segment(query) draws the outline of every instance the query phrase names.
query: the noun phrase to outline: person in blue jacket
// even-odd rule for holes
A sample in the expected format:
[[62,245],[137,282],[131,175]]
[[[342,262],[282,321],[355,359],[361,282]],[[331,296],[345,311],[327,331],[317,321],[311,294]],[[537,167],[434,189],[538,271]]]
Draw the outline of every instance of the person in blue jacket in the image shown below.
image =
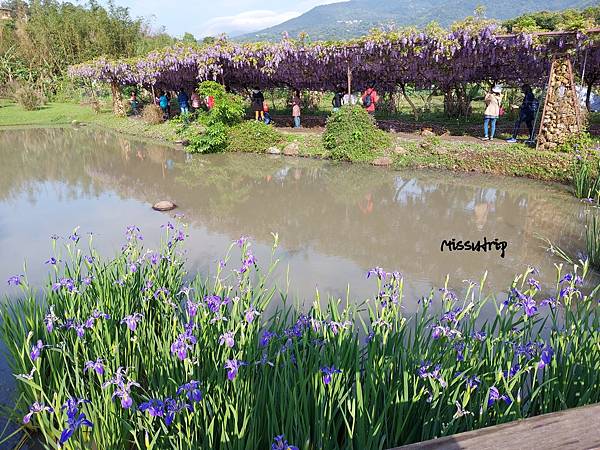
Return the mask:
[[187,115],[189,112],[189,98],[187,94],[184,90],[180,90],[179,94],[178,95],[178,101],[180,108],[181,114]]

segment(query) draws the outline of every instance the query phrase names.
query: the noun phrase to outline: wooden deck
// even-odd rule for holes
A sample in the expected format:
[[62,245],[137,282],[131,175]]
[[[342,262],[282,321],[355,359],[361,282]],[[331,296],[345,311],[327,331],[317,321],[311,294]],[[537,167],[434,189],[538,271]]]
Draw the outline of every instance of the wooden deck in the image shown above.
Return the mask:
[[494,450],[584,450],[600,449],[600,404],[588,406],[545,415],[455,435],[400,447],[392,450]]

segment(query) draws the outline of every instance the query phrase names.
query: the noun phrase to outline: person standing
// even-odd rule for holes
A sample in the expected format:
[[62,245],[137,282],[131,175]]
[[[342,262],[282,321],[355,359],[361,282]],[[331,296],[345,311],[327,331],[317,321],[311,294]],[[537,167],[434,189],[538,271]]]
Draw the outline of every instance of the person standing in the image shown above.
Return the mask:
[[[502,88],[496,84],[485,97],[484,102],[485,100],[486,108],[484,114],[484,135],[483,140],[493,140],[494,138],[496,127],[496,123],[501,111],[502,97]],[[491,125],[491,131],[490,128],[490,123]]]
[[295,90],[293,99],[292,100],[292,113],[294,124],[294,128],[300,128],[301,126],[301,105],[300,94],[298,90]]
[[196,91],[193,91],[192,95],[191,96],[191,105],[194,111],[197,111],[201,106],[201,101],[200,97]]
[[187,94],[184,90],[180,90],[179,94],[178,95],[178,101],[180,109],[181,114],[186,115],[189,113],[189,98]]
[[516,143],[518,134],[522,123],[525,122],[529,132],[528,142],[533,140],[533,134],[534,130],[533,127],[536,113],[539,107],[539,103],[533,93],[532,88],[527,84],[525,84],[520,88],[525,97],[521,105],[519,113],[519,117],[515,123],[512,137],[506,141],[510,143]]
[[264,121],[264,96],[258,87],[255,87],[252,92],[251,102],[253,110],[255,114],[255,120],[257,121],[259,120]]
[[375,114],[376,104],[379,100],[377,92],[374,88],[372,83],[365,91],[361,97],[363,106],[365,107],[368,113],[372,115]]
[[159,98],[159,105],[163,113],[163,117],[165,120],[169,118],[169,113],[168,109],[169,101],[167,94],[164,92],[162,92]]
[[333,98],[332,101],[333,112],[337,112],[341,108],[343,101],[344,94],[343,93],[339,88],[335,93]]

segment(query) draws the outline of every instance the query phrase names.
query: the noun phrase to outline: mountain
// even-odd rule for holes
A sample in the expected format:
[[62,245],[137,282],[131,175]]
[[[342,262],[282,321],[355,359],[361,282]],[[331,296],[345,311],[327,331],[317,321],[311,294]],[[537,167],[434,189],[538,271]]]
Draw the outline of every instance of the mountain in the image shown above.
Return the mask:
[[259,31],[236,37],[236,41],[280,41],[283,33],[287,32],[291,37],[297,37],[299,33],[306,32],[311,40],[345,39],[366,34],[373,28],[383,26],[424,26],[433,21],[445,27],[474,13],[478,6],[484,4],[486,11],[486,17],[497,19],[509,19],[525,13],[542,10],[550,11],[571,8],[583,8],[597,5],[599,0],[500,0],[485,3],[480,0],[351,0],[316,7],[302,15],[278,25]]

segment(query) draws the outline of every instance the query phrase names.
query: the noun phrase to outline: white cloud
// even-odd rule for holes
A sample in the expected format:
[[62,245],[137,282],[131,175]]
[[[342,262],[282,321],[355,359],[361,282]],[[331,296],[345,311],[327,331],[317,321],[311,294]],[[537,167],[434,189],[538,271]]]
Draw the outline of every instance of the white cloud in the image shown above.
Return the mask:
[[217,35],[221,33],[226,33],[233,36],[263,29],[286,21],[303,14],[297,11],[292,11],[278,12],[266,10],[255,10],[253,11],[247,11],[234,15],[216,17],[204,23],[196,34],[199,37]]

